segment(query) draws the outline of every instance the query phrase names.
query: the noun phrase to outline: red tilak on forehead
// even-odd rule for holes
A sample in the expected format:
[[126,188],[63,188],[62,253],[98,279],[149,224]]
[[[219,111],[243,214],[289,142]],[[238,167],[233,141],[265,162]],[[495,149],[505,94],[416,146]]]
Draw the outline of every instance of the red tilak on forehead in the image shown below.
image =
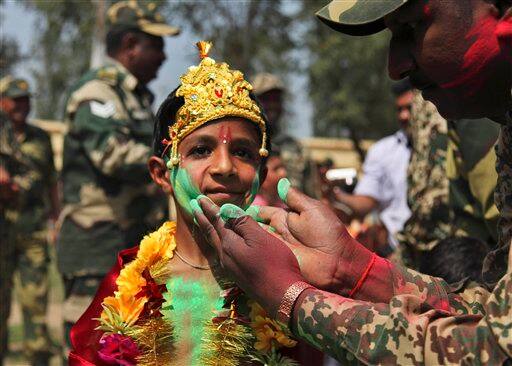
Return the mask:
[[225,126],[221,126],[220,129],[218,138],[225,144],[229,142],[231,142],[232,139],[231,130],[229,126],[225,128]]

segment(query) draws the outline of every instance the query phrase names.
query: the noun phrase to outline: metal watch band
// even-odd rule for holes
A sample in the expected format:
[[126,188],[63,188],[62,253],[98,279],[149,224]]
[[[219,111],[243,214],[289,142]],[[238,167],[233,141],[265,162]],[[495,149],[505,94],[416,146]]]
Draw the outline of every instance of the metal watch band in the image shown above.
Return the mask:
[[303,291],[309,288],[314,288],[313,286],[305,282],[301,281],[297,281],[290,286],[286,291],[281,301],[277,314],[277,320],[288,326],[292,311],[294,305],[297,299]]

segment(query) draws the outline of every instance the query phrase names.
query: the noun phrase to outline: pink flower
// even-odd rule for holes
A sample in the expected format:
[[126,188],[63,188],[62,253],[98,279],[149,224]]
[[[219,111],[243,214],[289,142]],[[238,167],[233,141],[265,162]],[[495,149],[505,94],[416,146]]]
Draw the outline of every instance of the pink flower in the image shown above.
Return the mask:
[[132,366],[136,365],[136,359],[140,352],[132,338],[118,334],[110,334],[101,338],[100,343],[100,349],[98,352],[99,357],[104,361],[109,364],[127,366]]

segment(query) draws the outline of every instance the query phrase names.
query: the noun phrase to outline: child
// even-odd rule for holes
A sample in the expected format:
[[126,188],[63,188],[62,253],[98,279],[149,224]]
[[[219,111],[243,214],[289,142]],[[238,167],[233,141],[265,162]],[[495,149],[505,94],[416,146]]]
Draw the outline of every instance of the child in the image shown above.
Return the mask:
[[[155,232],[144,237],[139,246],[120,253],[118,263],[104,280],[94,301],[70,332],[74,350],[70,355],[70,364],[83,365],[119,364],[124,365],[182,365],[295,364],[282,350],[297,348],[286,327],[269,318],[262,308],[248,298],[225,277],[209,244],[196,228],[192,212],[200,208],[195,199],[202,193],[216,204],[232,203],[244,209],[249,207],[266,173],[265,161],[269,144],[264,116],[250,94],[251,86],[239,71],[231,70],[226,63],[217,63],[206,55],[211,44],[198,42],[202,60],[199,66],[192,66],[181,78],[181,85],[160,107],[154,132],[154,155],[148,162],[151,177],[168,195],[172,195],[177,202],[177,222],[168,222]],[[313,353],[309,351],[309,359],[304,364],[321,364],[321,358],[312,358]]]

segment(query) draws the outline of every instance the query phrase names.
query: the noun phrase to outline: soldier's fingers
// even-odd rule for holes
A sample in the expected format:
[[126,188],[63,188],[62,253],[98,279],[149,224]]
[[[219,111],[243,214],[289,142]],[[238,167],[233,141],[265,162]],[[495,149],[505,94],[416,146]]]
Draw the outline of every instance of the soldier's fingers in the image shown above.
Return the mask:
[[277,187],[279,196],[283,202],[287,204],[290,209],[295,212],[300,213],[316,207],[320,204],[318,201],[306,195],[299,190],[295,188],[291,187],[290,181],[286,178],[282,178],[278,183]]
[[282,215],[286,217],[287,213],[284,209],[276,207],[266,206],[260,206],[257,215],[255,219],[259,222],[267,223],[267,224],[271,222],[278,216]]
[[222,260],[222,253],[221,240],[216,230],[204,213],[202,209],[197,200],[194,199],[190,201],[193,212],[194,218],[202,233],[208,242],[216,249],[218,255]]

